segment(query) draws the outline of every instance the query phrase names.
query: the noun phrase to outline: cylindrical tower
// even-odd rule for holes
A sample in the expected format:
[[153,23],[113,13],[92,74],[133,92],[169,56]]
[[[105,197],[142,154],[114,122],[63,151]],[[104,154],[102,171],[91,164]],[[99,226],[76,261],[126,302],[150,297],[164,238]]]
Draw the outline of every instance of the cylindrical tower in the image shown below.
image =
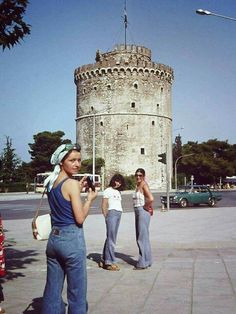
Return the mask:
[[118,45],[111,51],[107,53],[96,52],[96,63],[82,66],[75,70],[74,78],[77,89],[77,114],[76,118],[77,140],[82,145],[82,159],[92,158],[93,148],[93,123],[95,119],[96,158],[101,156],[105,161],[105,178],[107,182],[116,171],[128,176],[134,173],[138,166],[146,170],[148,182],[151,188],[166,188],[166,166],[158,161],[158,154],[167,152],[169,158],[168,171],[172,174],[172,124],[171,91],[173,76],[172,68],[163,64],[155,63],[151,60],[151,50],[141,46],[129,45]]

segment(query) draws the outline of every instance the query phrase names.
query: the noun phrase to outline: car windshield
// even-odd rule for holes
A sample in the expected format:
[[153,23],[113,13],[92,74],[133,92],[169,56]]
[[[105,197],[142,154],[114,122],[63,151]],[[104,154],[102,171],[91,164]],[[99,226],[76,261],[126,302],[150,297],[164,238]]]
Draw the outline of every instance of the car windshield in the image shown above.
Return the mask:
[[181,186],[183,187],[179,187],[178,192],[194,193],[199,193],[208,192],[208,191],[207,187],[203,186]]

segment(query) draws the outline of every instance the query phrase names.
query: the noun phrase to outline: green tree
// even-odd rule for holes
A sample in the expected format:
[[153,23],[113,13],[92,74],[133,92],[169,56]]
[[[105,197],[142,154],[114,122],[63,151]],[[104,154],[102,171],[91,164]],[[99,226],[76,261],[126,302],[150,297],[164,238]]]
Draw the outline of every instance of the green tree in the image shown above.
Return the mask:
[[53,132],[45,131],[37,134],[33,136],[35,142],[34,143],[30,143],[28,144],[30,148],[29,152],[31,156],[31,160],[32,160],[30,164],[32,171],[31,176],[32,174],[32,178],[34,178],[36,174],[42,172],[50,171],[52,170],[52,166],[50,163],[50,158],[52,154],[56,149],[56,148],[62,144],[69,143],[71,143],[71,140],[67,139],[63,140],[62,137],[65,135],[63,131],[59,131]]
[[17,168],[16,173],[16,181],[18,182],[22,182],[27,183],[32,182],[32,174],[31,176],[32,170],[30,164],[31,163],[22,162],[22,164]]
[[175,143],[173,145],[173,164],[176,160],[176,159],[182,155],[182,140],[180,134],[179,135],[175,137]]
[[6,136],[6,145],[1,156],[1,163],[0,176],[1,180],[5,183],[9,183],[16,179],[16,172],[19,167],[21,163],[20,159],[18,157],[15,152],[15,150],[12,146],[12,140],[10,137]]
[[194,175],[194,182],[200,184],[214,184],[219,181],[220,176],[223,180],[227,176],[231,176],[235,174],[235,170],[233,160],[233,151],[235,155],[235,151],[227,141],[219,141],[216,139],[211,139],[206,142],[201,143],[195,142],[189,142],[183,146],[183,154],[189,154],[191,153],[195,155],[185,158],[181,159],[178,168],[180,173],[184,174],[188,179],[192,175]]
[[10,49],[10,48],[19,43],[19,41],[23,39],[26,35],[30,34],[30,28],[31,26],[23,21],[23,17],[25,13],[26,8],[28,4],[28,0],[2,0],[0,4],[0,44],[4,50],[6,47]]
[[[92,173],[93,165],[93,160],[91,159],[85,159],[87,160],[83,160],[81,164],[81,168],[79,172],[82,173]],[[102,168],[105,164],[105,163],[104,159],[100,158],[96,158],[95,161],[95,174],[97,174],[101,175],[101,166]]]

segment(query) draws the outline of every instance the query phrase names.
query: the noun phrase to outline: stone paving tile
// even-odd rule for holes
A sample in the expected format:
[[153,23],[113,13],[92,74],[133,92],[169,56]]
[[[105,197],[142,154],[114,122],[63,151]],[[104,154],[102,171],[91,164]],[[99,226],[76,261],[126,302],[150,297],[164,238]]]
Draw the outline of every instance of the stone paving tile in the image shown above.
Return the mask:
[[224,296],[223,298],[219,298],[219,296],[211,296],[207,295],[203,296],[196,295],[194,298],[193,303],[193,309],[192,314],[235,314],[236,312],[236,301],[235,296]]

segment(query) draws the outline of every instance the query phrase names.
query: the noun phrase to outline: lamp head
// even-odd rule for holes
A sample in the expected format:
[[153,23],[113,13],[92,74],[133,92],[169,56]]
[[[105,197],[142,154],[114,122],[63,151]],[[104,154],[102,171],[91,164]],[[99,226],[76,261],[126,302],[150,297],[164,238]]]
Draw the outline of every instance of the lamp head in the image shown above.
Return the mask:
[[196,12],[197,14],[204,15],[211,15],[211,12],[206,10],[201,9],[197,9]]

